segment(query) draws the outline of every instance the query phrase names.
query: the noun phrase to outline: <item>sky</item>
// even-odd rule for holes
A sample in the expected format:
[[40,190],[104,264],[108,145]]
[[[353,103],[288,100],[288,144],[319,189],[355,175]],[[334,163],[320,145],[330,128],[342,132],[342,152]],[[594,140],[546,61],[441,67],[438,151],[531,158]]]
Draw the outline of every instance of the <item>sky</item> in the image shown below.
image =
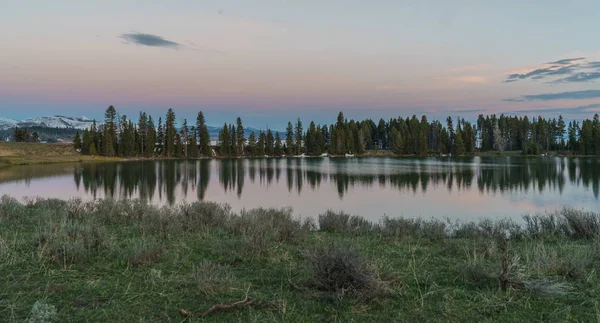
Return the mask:
[[194,119],[198,111],[204,111],[209,125],[221,125],[240,116],[249,127],[283,129],[289,120],[301,119],[321,123],[333,123],[339,111],[353,119],[402,117],[425,114],[430,119],[442,119],[448,116],[475,119],[478,114],[499,113],[551,117],[561,114],[568,119],[590,118],[600,110],[600,44],[598,40],[600,1],[537,1],[432,0],[358,1],[353,0],[161,1],[80,1],[2,0],[0,15],[0,117],[20,119],[58,114],[102,119],[104,110],[111,104],[121,113],[135,118],[141,109],[157,118],[173,107],[180,123],[183,118]]

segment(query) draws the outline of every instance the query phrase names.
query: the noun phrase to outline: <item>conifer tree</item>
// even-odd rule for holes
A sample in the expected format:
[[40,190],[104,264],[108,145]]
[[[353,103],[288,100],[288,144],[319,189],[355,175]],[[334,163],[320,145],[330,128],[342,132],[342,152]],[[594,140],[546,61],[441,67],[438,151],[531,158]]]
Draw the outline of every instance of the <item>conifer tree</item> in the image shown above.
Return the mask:
[[164,144],[165,150],[164,154],[168,157],[172,157],[175,152],[175,145],[178,141],[177,140],[177,132],[175,126],[175,114],[172,109],[168,109],[165,122],[165,140]]
[[295,154],[297,155],[301,155],[302,153],[303,129],[301,120],[298,117],[296,124],[296,129],[295,127],[296,135],[296,149]]
[[205,119],[203,114],[201,110],[198,114],[196,124],[196,128],[198,132],[198,141],[200,152],[203,156],[212,156],[212,149],[210,145],[210,135],[205,120]]
[[190,132],[188,136],[189,148],[189,157],[192,158],[197,158],[198,156],[198,147],[196,139],[197,135],[196,134],[196,129],[193,125],[190,129]]
[[294,147],[294,130],[293,126],[291,122],[288,122],[288,124],[286,130],[286,154],[289,155],[293,155],[295,150]]
[[242,120],[239,116],[236,121],[237,122],[236,141],[236,155],[238,156],[242,156],[244,155],[245,143],[246,141],[245,137],[244,128],[242,124]]
[[282,156],[283,154],[283,150],[282,143],[279,132],[277,131],[275,135],[275,140],[274,155],[278,157]]
[[81,139],[79,132],[80,131],[77,131],[73,142],[74,144],[74,148],[77,149],[81,149],[82,144]]
[[180,133],[180,139],[182,147],[182,155],[184,158],[188,158],[188,153],[189,153],[188,149],[189,143],[189,131],[187,123],[187,119],[184,118],[183,124]]
[[146,126],[146,130],[147,134],[146,139],[144,144],[145,150],[145,157],[150,157],[154,156],[155,151],[155,147],[157,140],[157,136],[155,127],[153,119],[151,115],[149,115],[148,118]]
[[219,152],[220,156],[225,157],[229,157],[230,155],[230,143],[229,128],[227,124],[225,123],[222,129],[219,134]]
[[256,137],[254,132],[251,132],[248,138],[248,152],[251,156],[255,156],[258,154],[257,149]]
[[164,155],[164,147],[165,139],[164,130],[162,122],[162,117],[159,117],[157,132],[156,137],[156,141],[158,145],[158,149],[157,153],[160,155]]
[[111,157],[115,155],[116,151],[115,149],[117,136],[116,133],[116,127],[115,122],[116,114],[116,110],[112,105],[107,108],[105,112],[105,119],[103,141],[103,152],[105,156]]
[[267,129],[266,140],[265,148],[267,155],[272,156],[275,154],[274,145],[274,137],[272,131],[269,129]]

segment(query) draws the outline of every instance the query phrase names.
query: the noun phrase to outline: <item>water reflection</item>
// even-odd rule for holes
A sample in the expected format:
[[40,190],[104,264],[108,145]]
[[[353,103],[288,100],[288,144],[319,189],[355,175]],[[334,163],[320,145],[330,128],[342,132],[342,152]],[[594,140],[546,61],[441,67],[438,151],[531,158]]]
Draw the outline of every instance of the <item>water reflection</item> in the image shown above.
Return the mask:
[[[220,188],[224,197],[233,196],[241,201],[246,193],[254,198],[268,200],[272,197],[264,192],[270,189],[288,191],[288,199],[295,195],[299,200],[313,192],[327,192],[330,187],[340,200],[344,200],[350,192],[392,191],[410,195],[426,195],[442,190],[449,194],[459,194],[466,193],[492,197],[510,194],[524,194],[530,197],[562,195],[567,189],[577,194],[578,199],[593,196],[594,201],[598,199],[600,190],[600,162],[594,158],[486,158],[474,157],[457,160],[447,160],[439,158],[413,159],[335,159],[320,158],[244,159],[182,161],[160,161],[12,167],[0,169],[0,194],[9,193],[7,183],[12,183],[13,187],[27,187],[35,195],[43,195],[36,191],[36,180],[61,178],[72,175],[74,188],[62,187],[66,198],[83,193],[90,197],[136,198],[173,204],[194,195],[196,200],[205,200],[210,187],[213,196],[217,196],[213,189]],[[212,182],[210,176],[217,176]]]

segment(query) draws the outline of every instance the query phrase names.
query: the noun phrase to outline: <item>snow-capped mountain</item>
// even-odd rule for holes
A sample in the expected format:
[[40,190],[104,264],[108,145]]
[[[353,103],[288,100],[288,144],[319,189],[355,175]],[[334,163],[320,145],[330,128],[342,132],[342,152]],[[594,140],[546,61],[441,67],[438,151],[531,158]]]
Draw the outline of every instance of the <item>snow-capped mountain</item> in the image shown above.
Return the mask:
[[0,117],[0,130],[6,129],[13,128],[18,125],[18,124],[20,121],[12,119]]
[[[16,127],[23,128],[39,127],[46,128],[52,128],[75,129],[83,130],[88,128],[92,125],[93,121],[86,117],[69,117],[58,115],[51,116],[32,118],[21,120],[17,120],[0,117],[0,131],[11,129]],[[222,128],[223,127],[208,126],[209,133],[212,140],[218,140],[218,135]],[[257,139],[261,130],[250,127],[245,127],[245,135],[247,139],[251,132],[254,132]],[[102,129],[103,122],[96,121],[98,129]],[[285,132],[280,132],[281,139],[285,137]]]
[[17,120],[0,117],[0,130],[4,130],[16,127],[34,127],[57,128],[65,128],[80,129],[82,130],[88,128],[92,125],[93,121],[85,117],[80,117],[76,118],[56,115],[54,116],[41,117],[35,118],[31,118],[23,120]]

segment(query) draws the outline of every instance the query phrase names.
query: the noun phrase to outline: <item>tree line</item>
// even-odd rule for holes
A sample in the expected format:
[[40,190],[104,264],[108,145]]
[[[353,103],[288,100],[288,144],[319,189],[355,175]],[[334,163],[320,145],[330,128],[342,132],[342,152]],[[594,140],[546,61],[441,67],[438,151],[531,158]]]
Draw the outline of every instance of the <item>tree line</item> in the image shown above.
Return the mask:
[[164,121],[160,116],[157,127],[152,116],[140,111],[137,123],[123,115],[119,117],[115,108],[111,105],[105,112],[104,124],[99,128],[95,120],[90,128],[85,130],[82,136],[77,133],[74,141],[75,145],[83,154],[128,157],[170,157],[177,158],[263,156],[288,156],[304,154],[310,156],[330,155],[363,154],[367,151],[379,150],[390,151],[397,155],[470,155],[478,151],[483,152],[494,151],[499,153],[516,150],[533,155],[552,151],[556,152],[586,155],[600,154],[600,122],[597,114],[590,120],[565,122],[562,116],[557,119],[533,118],[502,115],[479,115],[475,123],[459,118],[455,121],[449,116],[444,123],[437,120],[429,121],[424,114],[420,119],[416,116],[401,118],[380,119],[377,123],[371,119],[357,121],[345,118],[343,112],[339,112],[335,123],[320,125],[312,121],[305,130],[299,117],[294,123],[288,122],[284,139],[279,132],[268,128],[257,133],[251,132],[246,139],[244,126],[240,117],[232,124],[225,123],[219,132],[217,144],[212,146],[209,131],[202,111],[198,112],[195,124],[189,125],[186,118],[178,129],[174,110],[168,109]]

